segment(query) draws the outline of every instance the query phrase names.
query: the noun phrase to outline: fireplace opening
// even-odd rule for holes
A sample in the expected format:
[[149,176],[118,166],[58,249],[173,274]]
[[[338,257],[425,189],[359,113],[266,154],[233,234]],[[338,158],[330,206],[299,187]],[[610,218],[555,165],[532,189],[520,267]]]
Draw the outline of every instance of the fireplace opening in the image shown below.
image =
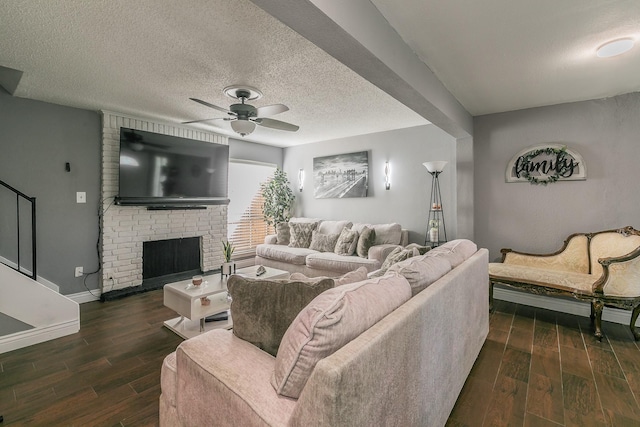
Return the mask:
[[200,237],[194,237],[190,238],[183,238],[143,242],[143,286],[169,283],[186,279],[198,274],[202,274],[200,255]]

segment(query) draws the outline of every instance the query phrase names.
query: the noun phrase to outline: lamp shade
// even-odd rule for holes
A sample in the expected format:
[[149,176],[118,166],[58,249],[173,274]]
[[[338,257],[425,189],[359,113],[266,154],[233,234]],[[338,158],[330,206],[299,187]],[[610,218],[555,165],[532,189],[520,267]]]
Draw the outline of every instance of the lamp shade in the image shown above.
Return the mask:
[[242,136],[250,134],[254,131],[256,125],[254,122],[247,120],[236,120],[231,122],[231,126],[234,131]]
[[441,172],[442,172],[444,168],[447,163],[447,161],[432,161],[430,162],[424,162],[423,165],[430,173]]

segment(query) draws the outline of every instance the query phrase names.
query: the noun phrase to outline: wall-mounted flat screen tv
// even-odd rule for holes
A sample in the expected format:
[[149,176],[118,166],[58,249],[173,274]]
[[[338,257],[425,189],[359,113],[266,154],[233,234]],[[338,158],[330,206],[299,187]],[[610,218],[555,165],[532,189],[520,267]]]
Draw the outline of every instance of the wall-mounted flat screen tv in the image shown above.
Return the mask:
[[122,205],[147,206],[172,206],[220,204],[228,203],[228,180],[229,146],[225,145],[125,128],[120,128],[119,181],[119,192],[115,203]]

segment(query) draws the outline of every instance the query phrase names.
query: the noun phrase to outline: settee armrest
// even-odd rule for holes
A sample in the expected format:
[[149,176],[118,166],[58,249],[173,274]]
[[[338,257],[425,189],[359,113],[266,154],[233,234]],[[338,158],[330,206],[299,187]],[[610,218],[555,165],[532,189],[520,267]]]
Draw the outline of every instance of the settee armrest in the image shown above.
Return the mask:
[[264,240],[264,244],[277,244],[277,235],[267,235]]
[[599,280],[595,283],[593,289],[594,293],[601,293],[607,296],[614,296],[631,298],[640,297],[640,248],[638,248],[627,254],[617,257],[599,258],[598,262],[602,265],[603,273]]
[[214,330],[183,342],[177,349],[177,379],[176,408],[182,425],[251,426],[263,426],[286,425],[296,404],[297,400],[277,395],[270,383],[270,378],[274,370],[275,358],[251,344],[237,337],[229,330]]
[[513,264],[550,270],[566,271],[589,274],[588,237],[583,234],[573,234],[566,239],[561,249],[553,253],[545,254],[534,254],[515,251],[511,249],[502,249],[502,262],[506,264]]
[[389,253],[394,249],[402,246],[393,244],[384,244],[380,245],[376,245],[369,248],[368,255],[368,259],[377,260],[382,264],[385,260]]

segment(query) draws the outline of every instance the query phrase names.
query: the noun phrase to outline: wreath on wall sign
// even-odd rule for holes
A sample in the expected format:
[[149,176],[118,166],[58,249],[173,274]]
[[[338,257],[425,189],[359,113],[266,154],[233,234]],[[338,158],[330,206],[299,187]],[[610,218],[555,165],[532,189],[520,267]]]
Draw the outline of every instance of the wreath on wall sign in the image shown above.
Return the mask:
[[[556,182],[571,168],[564,162],[562,162],[562,166],[559,168],[556,167],[554,175],[550,175],[545,179],[540,179],[531,175],[529,170],[525,169],[521,174],[532,184],[540,184],[545,185]],[[557,159],[564,159],[566,152],[566,147],[559,148],[547,147],[532,151],[521,157],[524,164],[527,164],[536,157],[542,154],[550,155],[555,155]]]

